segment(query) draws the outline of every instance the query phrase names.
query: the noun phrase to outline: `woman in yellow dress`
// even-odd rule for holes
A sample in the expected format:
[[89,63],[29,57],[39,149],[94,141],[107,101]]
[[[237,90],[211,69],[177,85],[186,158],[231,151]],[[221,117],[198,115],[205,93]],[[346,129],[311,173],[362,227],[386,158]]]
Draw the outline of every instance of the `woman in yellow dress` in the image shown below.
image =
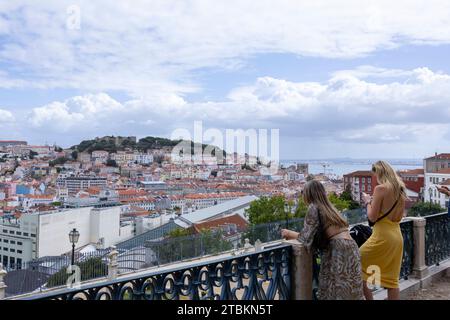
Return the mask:
[[404,215],[405,200],[407,199],[404,183],[391,166],[386,161],[378,161],[373,165],[372,170],[375,174],[379,184],[374,189],[373,198],[366,194],[363,194],[363,200],[367,208],[368,222],[375,223],[371,237],[361,246],[360,251],[361,258],[364,294],[367,300],[373,300],[373,295],[367,284],[375,284],[388,289],[388,300],[399,300],[399,282],[401,265],[403,253],[403,239],[399,223]]

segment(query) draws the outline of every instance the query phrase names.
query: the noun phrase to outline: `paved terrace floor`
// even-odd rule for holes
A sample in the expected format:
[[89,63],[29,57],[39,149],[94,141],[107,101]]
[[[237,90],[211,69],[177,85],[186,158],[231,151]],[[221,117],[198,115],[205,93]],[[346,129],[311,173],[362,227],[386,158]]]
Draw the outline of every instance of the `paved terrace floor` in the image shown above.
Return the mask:
[[430,287],[422,289],[414,293],[410,294],[405,298],[408,300],[450,300],[450,277],[443,277],[439,279],[434,281],[433,281]]

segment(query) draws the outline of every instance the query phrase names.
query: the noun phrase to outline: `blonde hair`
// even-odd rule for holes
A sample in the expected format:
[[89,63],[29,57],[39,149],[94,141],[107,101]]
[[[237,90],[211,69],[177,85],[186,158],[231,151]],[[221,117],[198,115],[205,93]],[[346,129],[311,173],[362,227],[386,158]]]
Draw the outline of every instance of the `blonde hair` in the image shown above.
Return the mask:
[[310,180],[305,186],[303,192],[303,197],[305,201],[308,205],[313,203],[319,210],[319,214],[323,214],[326,218],[327,223],[325,223],[325,226],[330,225],[341,227],[347,227],[348,225],[347,221],[343,218],[339,212],[333,205],[328,198],[324,186],[319,181],[315,180]]
[[390,164],[385,161],[380,160],[375,163],[372,167],[372,171],[375,173],[380,184],[384,184],[393,191],[396,197],[400,196],[403,200],[407,200],[406,189],[405,184],[395,171]]

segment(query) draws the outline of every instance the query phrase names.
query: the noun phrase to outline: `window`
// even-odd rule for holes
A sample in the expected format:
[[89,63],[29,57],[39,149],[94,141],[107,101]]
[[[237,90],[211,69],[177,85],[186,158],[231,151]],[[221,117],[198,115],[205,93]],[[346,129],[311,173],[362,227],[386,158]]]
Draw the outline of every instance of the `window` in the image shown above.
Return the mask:
[[10,257],[10,264],[11,266],[15,265],[15,261],[16,262],[14,257]]
[[19,236],[23,234],[20,232],[16,232],[16,235],[20,235]]
[[5,239],[3,239],[4,244],[5,243],[9,243],[9,240]]
[[368,191],[371,192],[372,190],[370,183],[368,186]]
[[12,249],[11,247],[10,252],[11,252],[15,253],[15,249]]
[[10,229],[9,234],[14,234],[14,232],[15,231],[11,230]]
[[17,250],[17,252],[18,254],[22,254],[22,250]]
[[7,249],[9,248],[5,247],[2,249],[7,252],[9,250]]
[[21,242],[17,242],[17,245],[23,245],[23,243]]
[[365,185],[363,183],[362,187],[362,191],[365,191]]
[[16,244],[16,242],[12,240],[9,242],[12,244]]
[[31,234],[31,237],[36,237],[36,234]]
[[3,233],[7,233],[9,231],[7,229],[3,229]]
[[27,233],[23,233],[24,236],[29,236],[29,234]]
[[368,182],[369,184],[373,181],[371,181],[371,177],[368,178]]

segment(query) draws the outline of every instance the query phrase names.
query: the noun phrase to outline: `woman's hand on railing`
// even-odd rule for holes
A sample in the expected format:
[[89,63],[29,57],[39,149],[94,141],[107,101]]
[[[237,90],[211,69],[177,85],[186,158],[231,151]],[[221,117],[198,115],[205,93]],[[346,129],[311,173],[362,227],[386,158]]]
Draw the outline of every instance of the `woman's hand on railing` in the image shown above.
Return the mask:
[[298,238],[299,234],[300,233],[290,230],[286,229],[282,229],[281,232],[282,239],[283,238],[287,240],[293,240]]

